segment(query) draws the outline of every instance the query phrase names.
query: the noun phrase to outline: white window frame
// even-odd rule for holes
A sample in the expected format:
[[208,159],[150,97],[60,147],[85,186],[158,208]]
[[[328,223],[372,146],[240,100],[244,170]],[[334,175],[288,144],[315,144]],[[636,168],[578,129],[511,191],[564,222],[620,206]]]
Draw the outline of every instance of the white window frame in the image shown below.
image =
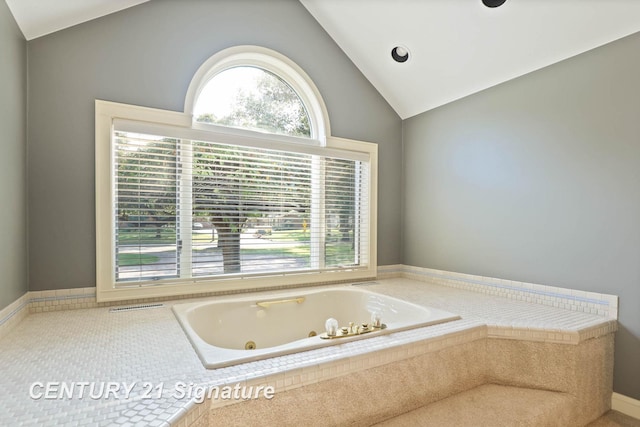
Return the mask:
[[[284,56],[263,48],[243,46],[226,50],[209,59],[197,72],[188,91],[184,113],[97,100],[95,105],[96,175],[96,274],[98,302],[174,296],[234,290],[258,289],[268,287],[301,285],[371,278],[377,275],[377,167],[378,161],[377,144],[329,136],[328,116],[319,93],[307,75]],[[361,157],[369,163],[369,186],[368,259],[362,261],[365,266],[351,269],[290,273],[266,272],[259,275],[218,276],[203,278],[182,278],[153,285],[146,283],[115,283],[115,227],[113,215],[115,206],[113,178],[114,163],[113,146],[113,129],[117,121],[119,130],[129,127],[139,132],[147,132],[193,140],[214,140],[220,143],[233,143],[241,139],[257,146],[263,145],[276,149],[292,149],[318,156],[349,152],[351,156]],[[194,122],[192,112],[197,96],[208,81],[220,72],[239,65],[258,66],[277,75],[291,85],[301,98],[309,114],[313,138],[303,138],[270,134],[255,131]],[[185,232],[191,232],[191,224],[184,223]]]
[[[217,53],[202,64],[195,74],[187,91],[185,99],[184,113],[193,114],[195,104],[200,94],[209,81],[220,73],[231,68],[244,66],[261,68],[279,77],[289,85],[300,98],[309,115],[311,131],[311,139],[304,141],[308,143],[316,143],[325,146],[327,136],[330,135],[329,116],[325,105],[319,91],[311,79],[300,67],[287,57],[275,51],[263,47],[246,45],[228,48]],[[204,123],[194,123],[195,128],[206,129],[212,125]]]

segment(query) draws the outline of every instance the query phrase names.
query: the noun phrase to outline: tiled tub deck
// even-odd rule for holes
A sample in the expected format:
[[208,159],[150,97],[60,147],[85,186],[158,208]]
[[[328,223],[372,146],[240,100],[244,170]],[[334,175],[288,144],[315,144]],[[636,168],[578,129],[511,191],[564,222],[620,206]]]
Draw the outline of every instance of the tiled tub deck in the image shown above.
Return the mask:
[[[211,386],[228,384],[273,385],[277,393],[354,372],[488,337],[560,343],[571,345],[616,331],[615,312],[599,313],[596,305],[582,310],[554,307],[554,300],[547,304],[534,303],[511,295],[499,296],[453,287],[451,282],[444,286],[425,282],[423,277],[414,277],[419,280],[392,278],[362,284],[366,289],[405,299],[415,303],[442,309],[461,315],[461,320],[259,361],[213,370],[205,370],[171,311],[173,301],[165,302],[162,308],[112,313],[106,307],[37,313],[26,317],[0,339],[0,363],[2,367],[0,409],[0,425],[142,425],[147,426],[192,425],[212,405],[221,405],[227,402],[215,401],[200,405],[187,398],[177,398],[175,384],[181,383]],[[48,383],[61,382],[125,383],[134,388],[128,399],[112,395],[109,399],[85,397],[32,399],[29,392],[34,382]],[[155,388],[152,396],[143,396],[150,386]],[[156,386],[165,387],[159,397]]]

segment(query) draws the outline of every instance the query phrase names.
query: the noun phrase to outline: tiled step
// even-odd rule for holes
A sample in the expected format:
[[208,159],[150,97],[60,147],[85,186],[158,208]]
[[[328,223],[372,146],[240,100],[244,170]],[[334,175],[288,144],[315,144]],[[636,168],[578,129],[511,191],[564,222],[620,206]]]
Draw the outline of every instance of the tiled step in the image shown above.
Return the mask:
[[574,404],[573,398],[569,394],[549,391],[505,386],[490,384],[486,384],[452,396],[398,416],[376,425],[380,427],[426,426],[431,427],[517,427],[533,426],[537,427],[554,426],[565,427],[574,425],[571,421],[572,408]]

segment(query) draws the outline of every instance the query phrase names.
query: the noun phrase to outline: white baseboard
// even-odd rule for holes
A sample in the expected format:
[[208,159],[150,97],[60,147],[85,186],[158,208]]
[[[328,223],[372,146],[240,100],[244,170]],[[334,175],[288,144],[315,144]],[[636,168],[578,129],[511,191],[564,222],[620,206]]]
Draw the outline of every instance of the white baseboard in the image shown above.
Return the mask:
[[612,395],[612,409],[634,418],[640,419],[640,401],[614,392]]

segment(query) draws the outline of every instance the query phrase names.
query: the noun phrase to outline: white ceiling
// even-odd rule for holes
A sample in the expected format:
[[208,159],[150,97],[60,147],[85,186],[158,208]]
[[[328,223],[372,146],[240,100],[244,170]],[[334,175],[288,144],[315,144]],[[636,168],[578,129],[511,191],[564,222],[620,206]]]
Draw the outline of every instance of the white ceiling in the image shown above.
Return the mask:
[[[483,6],[480,0],[300,0],[402,118],[407,118],[610,42],[640,30],[640,0],[507,0],[503,6],[493,9]],[[24,35],[29,40],[148,1],[144,0],[6,0]],[[410,52],[410,60],[403,64],[395,63],[389,53],[397,45],[406,46]]]
[[[300,0],[402,118],[407,118],[583,52],[633,33],[640,31],[640,0],[508,0],[502,7],[491,9],[476,0]],[[397,45],[405,45],[411,53],[409,61],[403,64],[395,63],[389,53]]]
[[27,40],[33,39],[59,30],[140,4],[149,0],[5,0]]

